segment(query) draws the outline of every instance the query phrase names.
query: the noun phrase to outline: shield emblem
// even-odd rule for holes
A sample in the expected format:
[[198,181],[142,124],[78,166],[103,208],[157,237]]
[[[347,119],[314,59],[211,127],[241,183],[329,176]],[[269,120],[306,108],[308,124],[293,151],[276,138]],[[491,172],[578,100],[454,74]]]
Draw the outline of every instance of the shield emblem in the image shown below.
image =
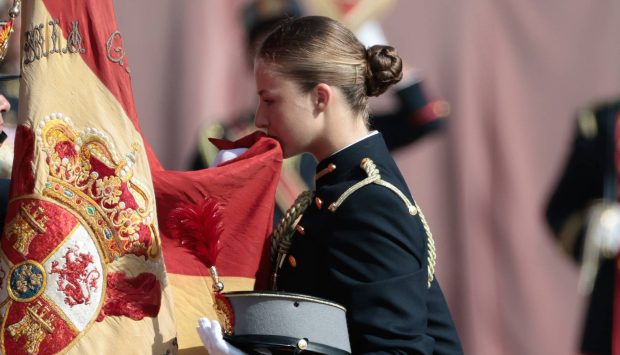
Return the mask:
[[1,336],[3,345],[2,352],[11,354],[54,353],[61,351],[71,344],[97,317],[104,299],[106,280],[106,270],[101,248],[82,218],[54,200],[34,196],[16,199],[10,202],[0,256],[0,314],[2,318]]
[[[3,353],[20,354],[55,353],[66,349],[85,332],[95,320],[104,318],[107,286],[107,265],[129,254],[145,258],[159,255],[159,248],[151,216],[153,212],[147,202],[151,199],[133,176],[134,152],[128,152],[121,158],[105,133],[95,129],[78,130],[69,118],[59,113],[53,113],[44,117],[35,133],[45,157],[47,176],[40,193],[24,195],[14,199],[9,203],[0,255],[0,315],[3,319],[0,331],[0,341]],[[115,314],[140,318],[154,312],[128,313],[121,309]],[[154,286],[160,285],[154,276],[150,274]],[[141,277],[149,277],[146,272]]]

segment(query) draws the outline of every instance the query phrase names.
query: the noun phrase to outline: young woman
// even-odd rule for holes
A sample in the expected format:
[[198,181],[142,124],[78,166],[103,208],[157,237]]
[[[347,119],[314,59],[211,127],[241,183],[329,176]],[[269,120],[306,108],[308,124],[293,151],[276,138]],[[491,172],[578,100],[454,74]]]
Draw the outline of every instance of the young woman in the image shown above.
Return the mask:
[[[399,170],[389,152],[380,133],[368,131],[368,96],[378,96],[402,78],[402,62],[393,47],[376,46],[366,49],[347,28],[332,19],[313,16],[289,21],[279,26],[265,39],[255,59],[255,78],[260,101],[255,116],[255,125],[280,142],[285,158],[308,151],[319,161],[316,173],[316,190],[299,198],[296,207],[275,231],[275,265],[273,285],[279,290],[324,298],[345,305],[352,353],[462,354],[460,342],[438,282],[434,277],[435,255],[432,236],[422,213],[414,201]],[[293,236],[282,235],[292,226],[296,227]]]

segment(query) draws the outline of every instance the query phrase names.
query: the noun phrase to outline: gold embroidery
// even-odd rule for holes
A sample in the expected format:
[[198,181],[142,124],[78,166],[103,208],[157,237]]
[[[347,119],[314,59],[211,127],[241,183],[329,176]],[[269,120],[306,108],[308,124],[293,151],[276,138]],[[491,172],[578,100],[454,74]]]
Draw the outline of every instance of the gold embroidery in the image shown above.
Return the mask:
[[234,328],[233,325],[234,314],[228,301],[224,296],[218,294],[214,296],[215,300],[215,309],[217,318],[220,322],[222,327],[222,331],[225,335],[229,336],[233,335]]
[[10,297],[14,300],[20,302],[28,302],[33,300],[40,296],[44,291],[47,284],[47,275],[42,265],[35,261],[31,260],[27,260],[14,266],[9,274],[9,279],[7,282],[7,290]]
[[28,253],[29,245],[37,234],[43,234],[46,229],[45,225],[49,218],[44,214],[44,210],[40,207],[36,207],[32,202],[25,205],[21,205],[19,212],[12,220],[7,228],[7,235],[9,239],[14,239],[13,248],[24,256]]
[[[107,263],[127,253],[157,257],[160,251],[157,232],[154,222],[153,199],[133,176],[133,169],[140,146],[136,143],[122,159],[117,156],[114,145],[103,132],[93,128],[88,128],[82,133],[78,135],[70,123],[70,119],[59,113],[52,113],[44,118],[36,131],[38,141],[46,155],[50,174],[42,194],[70,206],[72,210],[78,211],[96,234],[103,248]],[[144,232],[145,226],[150,236],[147,240],[140,234]]]
[[50,312],[49,308],[43,306],[38,301],[34,305],[27,306],[25,316],[19,321],[7,327],[9,335],[17,342],[19,338],[26,337],[25,351],[30,354],[37,354],[41,343],[48,334],[52,334],[54,330],[52,323],[55,319],[55,315],[50,315],[46,318],[47,314]]

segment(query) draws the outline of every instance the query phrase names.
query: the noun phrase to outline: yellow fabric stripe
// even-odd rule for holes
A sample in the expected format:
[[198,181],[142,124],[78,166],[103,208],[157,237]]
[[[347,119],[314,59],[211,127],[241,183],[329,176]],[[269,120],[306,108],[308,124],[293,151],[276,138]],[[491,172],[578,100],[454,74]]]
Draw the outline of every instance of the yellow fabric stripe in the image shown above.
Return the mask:
[[[206,354],[201,341],[196,331],[197,322],[200,317],[206,317],[210,319],[216,319],[216,314],[213,307],[212,286],[212,281],[210,276],[196,276],[168,273],[168,280],[173,292],[177,325],[177,333],[179,348],[179,354],[187,355],[196,354]],[[236,277],[225,277],[219,277],[225,286],[224,292],[232,291],[253,290],[255,280],[250,278]]]

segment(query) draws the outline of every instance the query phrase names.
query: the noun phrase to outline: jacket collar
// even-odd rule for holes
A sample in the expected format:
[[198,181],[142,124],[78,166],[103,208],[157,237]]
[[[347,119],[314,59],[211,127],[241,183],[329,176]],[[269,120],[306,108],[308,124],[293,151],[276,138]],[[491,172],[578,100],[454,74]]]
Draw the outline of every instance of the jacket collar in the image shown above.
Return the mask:
[[352,174],[359,174],[361,178],[365,178],[365,173],[360,167],[361,160],[366,157],[370,157],[375,161],[379,161],[383,159],[385,155],[389,156],[389,152],[382,136],[380,132],[376,134],[370,135],[359,141],[337,152],[318,163],[316,170],[316,187],[333,184],[346,178]]

